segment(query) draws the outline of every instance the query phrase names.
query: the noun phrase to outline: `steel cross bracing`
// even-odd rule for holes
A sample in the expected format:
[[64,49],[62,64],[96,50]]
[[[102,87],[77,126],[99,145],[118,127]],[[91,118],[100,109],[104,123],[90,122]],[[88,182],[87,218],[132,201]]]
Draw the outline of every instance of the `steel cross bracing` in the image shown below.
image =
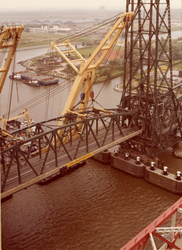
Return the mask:
[[[82,160],[90,157],[104,150],[142,133],[142,131],[138,126],[136,114],[133,112],[119,109],[101,110],[94,108],[93,110],[87,111],[85,114],[73,112],[57,118],[42,122],[33,124],[23,129],[17,130],[12,133],[10,137],[1,135],[1,192],[2,190],[1,198],[3,198],[55,174],[59,173],[63,167],[67,168]],[[63,125],[58,127],[57,125],[62,119]],[[30,128],[34,129],[34,133],[30,135]],[[62,130],[62,136],[60,137],[59,130]],[[22,136],[25,140],[21,140]]]
[[126,27],[125,38],[124,77],[123,75],[123,92],[120,105],[124,108],[138,112],[138,121],[145,132],[140,139],[145,146],[147,155],[154,156],[166,148],[173,145],[181,140],[182,134],[182,108],[181,104],[182,96],[182,83],[176,85],[173,81],[172,70],[171,28],[170,13],[170,5],[169,0],[147,0],[143,1],[139,0],[126,0],[126,11],[134,11],[135,14],[130,24]]
[[155,220],[143,230],[123,247],[119,250],[138,250],[151,249],[155,250],[160,249],[158,250],[177,249],[181,249],[182,243],[182,199],[181,197],[178,201],[169,208]]

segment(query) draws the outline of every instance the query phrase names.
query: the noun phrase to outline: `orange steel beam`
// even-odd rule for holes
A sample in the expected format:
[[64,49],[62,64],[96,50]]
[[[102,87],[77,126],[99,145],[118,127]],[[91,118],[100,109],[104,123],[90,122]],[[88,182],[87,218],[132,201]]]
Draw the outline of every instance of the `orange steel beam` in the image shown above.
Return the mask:
[[[170,245],[170,249],[182,249],[182,248],[177,247],[175,244],[177,237],[176,238],[175,236],[173,241],[169,241],[164,238],[160,235],[156,233],[156,228],[160,226],[167,220],[175,213],[176,213],[179,208],[182,208],[182,198],[181,198],[169,208],[155,220],[137,235],[124,246],[119,250],[131,250],[136,248],[137,249],[142,246],[143,247],[139,249],[144,249],[145,246],[151,234],[156,236],[161,239],[166,243]],[[182,227],[180,223],[179,222],[182,221],[182,215],[179,220],[179,221],[176,226],[178,227]]]

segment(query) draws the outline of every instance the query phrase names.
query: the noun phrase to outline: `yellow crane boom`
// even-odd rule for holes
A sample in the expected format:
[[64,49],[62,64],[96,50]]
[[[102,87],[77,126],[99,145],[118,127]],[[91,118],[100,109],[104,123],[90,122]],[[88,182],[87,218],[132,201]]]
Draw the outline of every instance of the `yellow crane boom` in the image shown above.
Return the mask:
[[[76,72],[77,74],[76,78],[72,87],[66,103],[62,111],[62,115],[72,112],[72,110],[75,104],[77,97],[80,91],[83,84],[83,88],[82,92],[84,95],[84,101],[80,102],[79,110],[83,112],[87,109],[91,91],[92,91],[92,87],[94,80],[96,70],[102,62],[105,57],[112,47],[126,26],[133,16],[134,12],[128,13],[122,13],[108,33],[95,50],[92,54],[88,60],[85,60],[75,48],[71,45],[69,41],[66,41],[62,44],[56,44],[56,42],[51,42],[51,49],[55,49],[69,64]],[[75,60],[70,60],[66,54],[74,53],[80,58]],[[78,61],[81,62],[80,69],[79,69],[73,64]],[[65,47],[69,49],[60,51],[60,47]],[[96,61],[96,55],[101,54],[100,58]],[[62,121],[58,122],[58,126],[63,125]],[[60,129],[60,137],[62,133]]]
[[[51,43],[51,49],[55,48],[58,52],[70,65],[77,73],[77,76],[75,80],[68,98],[64,108],[61,115],[63,115],[73,108],[74,104],[79,93],[82,85],[84,81],[84,87],[85,99],[84,103],[82,103],[80,108],[82,111],[86,109],[88,102],[89,97],[92,90],[92,86],[94,79],[96,70],[102,62],[105,57],[126,26],[133,16],[134,12],[129,13],[124,13],[120,16],[116,22],[105,37],[98,46],[87,61],[83,58],[80,54],[69,42],[70,41],[66,41],[62,44],[57,44],[54,42]],[[79,59],[71,61],[66,55],[66,54],[75,52],[79,57]],[[79,70],[74,66],[74,62],[78,62],[78,60],[82,62]],[[62,45],[70,48],[64,52],[59,49]],[[95,58],[101,51],[102,53],[101,57],[96,62]]]
[[21,26],[9,27],[4,26],[1,32],[0,33],[0,50],[2,50],[4,48],[9,48],[9,52],[7,58],[6,57],[4,66],[1,65],[0,70],[0,75],[1,73],[0,80],[0,93],[1,93],[6,77],[10,66],[16,50],[17,46],[23,30],[24,30],[24,26],[22,24]]

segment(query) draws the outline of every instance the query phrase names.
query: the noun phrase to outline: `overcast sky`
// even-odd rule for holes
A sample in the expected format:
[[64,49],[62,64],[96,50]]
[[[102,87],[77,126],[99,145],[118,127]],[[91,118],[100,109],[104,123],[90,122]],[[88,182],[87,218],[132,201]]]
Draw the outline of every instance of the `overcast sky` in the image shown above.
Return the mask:
[[[27,0],[0,0],[0,9],[12,9],[16,10],[21,9],[39,9],[43,8],[62,9],[99,9],[100,6],[105,6],[106,9],[113,9],[118,10],[125,9],[126,1],[127,0]],[[182,4],[182,0],[171,0],[171,8],[179,8],[181,9]]]

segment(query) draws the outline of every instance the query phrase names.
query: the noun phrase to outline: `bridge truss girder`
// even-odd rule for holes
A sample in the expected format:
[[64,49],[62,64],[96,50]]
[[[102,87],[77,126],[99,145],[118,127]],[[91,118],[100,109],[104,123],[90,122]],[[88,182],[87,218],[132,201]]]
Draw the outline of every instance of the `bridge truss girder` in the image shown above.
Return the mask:
[[123,108],[127,108],[138,113],[138,120],[145,132],[141,138],[141,139],[145,144],[150,156],[156,156],[158,153],[180,141],[182,136],[182,107],[181,103],[182,97],[182,83],[174,84],[172,73],[172,59],[171,36],[170,5],[169,0],[148,0],[144,1],[138,0],[126,0],[126,11],[134,11],[135,15],[130,24],[126,27],[125,38],[124,73],[123,80],[123,92],[120,104]]
[[[125,140],[129,139],[142,133],[142,130],[138,128],[137,116],[134,112],[117,110],[118,109],[109,110],[107,114],[96,109],[92,111],[88,111],[85,117],[81,114],[70,114],[46,121],[28,126],[26,128],[14,131],[9,139],[1,136],[1,185],[1,192],[2,190],[1,199],[24,188],[40,181],[48,177],[61,171],[62,168],[69,167],[82,160],[90,157]],[[60,120],[64,121],[64,125],[58,127],[57,124]],[[34,130],[34,134],[30,134],[30,127]],[[24,140],[16,140],[20,137],[24,136]],[[12,142],[12,136],[13,136],[17,139]],[[62,130],[62,135],[60,138],[60,130]],[[78,132],[75,138],[75,130]]]

